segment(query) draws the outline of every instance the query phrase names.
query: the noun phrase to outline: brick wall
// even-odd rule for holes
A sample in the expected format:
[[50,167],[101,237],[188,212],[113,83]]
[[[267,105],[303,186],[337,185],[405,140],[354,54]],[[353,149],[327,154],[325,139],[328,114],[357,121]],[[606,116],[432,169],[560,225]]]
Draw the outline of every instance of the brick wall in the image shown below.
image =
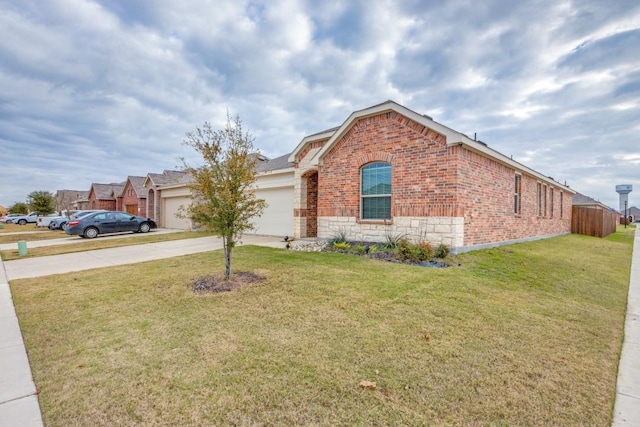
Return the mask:
[[318,232],[317,217],[317,205],[318,177],[318,173],[313,173],[307,177],[307,199],[306,222],[307,237],[316,237]]
[[[515,170],[481,154],[472,151],[464,147],[453,147],[458,159],[458,200],[463,209],[465,218],[464,237],[465,246],[479,245],[496,242],[559,234],[571,232],[571,195],[562,195],[564,206],[560,217],[561,190],[526,174],[521,175],[520,213],[516,214],[514,209],[515,179]],[[537,182],[546,185],[546,212],[538,216]]]

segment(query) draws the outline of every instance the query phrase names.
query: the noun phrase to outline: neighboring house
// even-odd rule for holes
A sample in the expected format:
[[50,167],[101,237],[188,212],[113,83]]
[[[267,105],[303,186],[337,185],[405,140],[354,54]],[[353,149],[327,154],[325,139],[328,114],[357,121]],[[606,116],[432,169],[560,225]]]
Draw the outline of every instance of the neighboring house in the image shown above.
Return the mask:
[[588,235],[598,237],[605,237],[616,231],[616,226],[620,221],[620,216],[618,212],[604,204],[592,198],[576,192],[572,199],[572,222],[571,229],[572,233]]
[[143,216],[147,216],[147,189],[144,187],[145,177],[135,176],[128,176],[121,193],[117,197],[121,199],[121,207],[118,209],[133,215]]
[[609,211],[612,209],[603,203],[596,200],[588,196],[584,195],[580,193],[575,193],[572,198],[572,205],[577,206],[598,209],[603,209]]
[[58,212],[64,212],[72,210],[77,210],[86,209],[86,205],[88,205],[88,197],[89,191],[71,190],[57,190],[55,198],[56,202],[55,210]]
[[121,194],[124,187],[124,183],[114,183],[108,184],[92,183],[88,196],[88,209],[122,210],[120,206],[121,200],[119,201],[117,195]]
[[184,229],[189,230],[193,228],[191,221],[186,218],[181,218],[178,214],[181,206],[189,205],[191,192],[186,184],[189,179],[188,175],[182,171],[165,170],[161,174],[155,173],[148,173],[142,185],[147,189],[146,204],[146,208],[147,216],[155,221],[159,227],[167,228]]
[[627,209],[627,216],[628,216],[632,217],[629,219],[633,222],[640,222],[640,208],[635,207],[631,207]]
[[[571,233],[572,198],[574,190],[466,136],[392,101],[352,113],[341,126],[304,137],[291,154],[273,159],[260,159],[255,193],[268,203],[262,218],[256,218],[257,234],[330,238],[341,232],[354,241],[383,241],[388,237],[403,235],[415,241],[421,240],[448,245],[456,252]],[[188,200],[189,192],[184,182],[168,186],[157,186],[156,192],[182,188],[184,200]],[[164,204],[166,217],[172,217],[175,206]]]

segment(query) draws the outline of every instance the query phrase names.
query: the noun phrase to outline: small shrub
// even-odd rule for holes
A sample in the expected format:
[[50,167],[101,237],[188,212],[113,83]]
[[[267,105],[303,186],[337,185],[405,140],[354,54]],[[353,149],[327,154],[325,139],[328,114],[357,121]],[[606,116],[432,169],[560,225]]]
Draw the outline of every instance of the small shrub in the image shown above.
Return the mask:
[[349,243],[345,241],[338,241],[332,243],[332,247],[337,250],[344,251],[348,251],[351,247],[350,243]]
[[346,230],[342,229],[335,231],[332,236],[328,241],[328,245],[332,246],[337,243],[347,243],[347,235]]
[[421,254],[422,259],[420,260],[426,260],[432,258],[434,253],[433,247],[431,243],[426,241],[422,241],[418,243],[419,247],[422,255]]
[[382,248],[389,250],[393,250],[397,248],[400,243],[407,240],[403,234],[391,235],[387,234],[385,238],[385,242],[381,244]]
[[356,244],[358,245],[353,245],[350,250],[350,252],[361,255],[365,253],[365,245],[361,244]]
[[394,251],[397,258],[402,261],[416,261],[418,256],[417,249],[419,247],[412,243],[408,239],[404,238],[398,241]]
[[450,251],[450,249],[448,246],[441,243],[435,250],[433,254],[434,257],[439,258],[445,258],[449,255]]

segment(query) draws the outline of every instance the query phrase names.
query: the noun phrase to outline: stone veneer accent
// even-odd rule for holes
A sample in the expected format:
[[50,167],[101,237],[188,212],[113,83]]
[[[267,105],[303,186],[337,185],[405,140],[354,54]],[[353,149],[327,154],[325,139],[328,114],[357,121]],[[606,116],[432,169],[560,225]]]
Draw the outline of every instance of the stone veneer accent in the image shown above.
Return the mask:
[[388,236],[396,236],[401,235],[414,242],[427,241],[433,245],[444,244],[452,248],[462,247],[464,243],[464,217],[396,217],[387,224],[359,222],[355,217],[333,216],[331,217],[318,217],[318,223],[319,237],[329,239],[340,233],[344,233],[349,240],[367,242],[384,242]]

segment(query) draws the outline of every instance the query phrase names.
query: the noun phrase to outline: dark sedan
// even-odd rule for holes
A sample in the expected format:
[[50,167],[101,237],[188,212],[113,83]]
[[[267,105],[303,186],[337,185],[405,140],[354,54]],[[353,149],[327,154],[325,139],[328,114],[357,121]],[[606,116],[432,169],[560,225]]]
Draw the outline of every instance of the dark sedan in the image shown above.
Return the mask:
[[137,216],[118,211],[101,211],[84,216],[75,220],[71,220],[64,232],[70,235],[77,235],[87,238],[94,238],[101,234],[119,233],[124,232],[145,233],[157,227],[156,223],[149,218]]

